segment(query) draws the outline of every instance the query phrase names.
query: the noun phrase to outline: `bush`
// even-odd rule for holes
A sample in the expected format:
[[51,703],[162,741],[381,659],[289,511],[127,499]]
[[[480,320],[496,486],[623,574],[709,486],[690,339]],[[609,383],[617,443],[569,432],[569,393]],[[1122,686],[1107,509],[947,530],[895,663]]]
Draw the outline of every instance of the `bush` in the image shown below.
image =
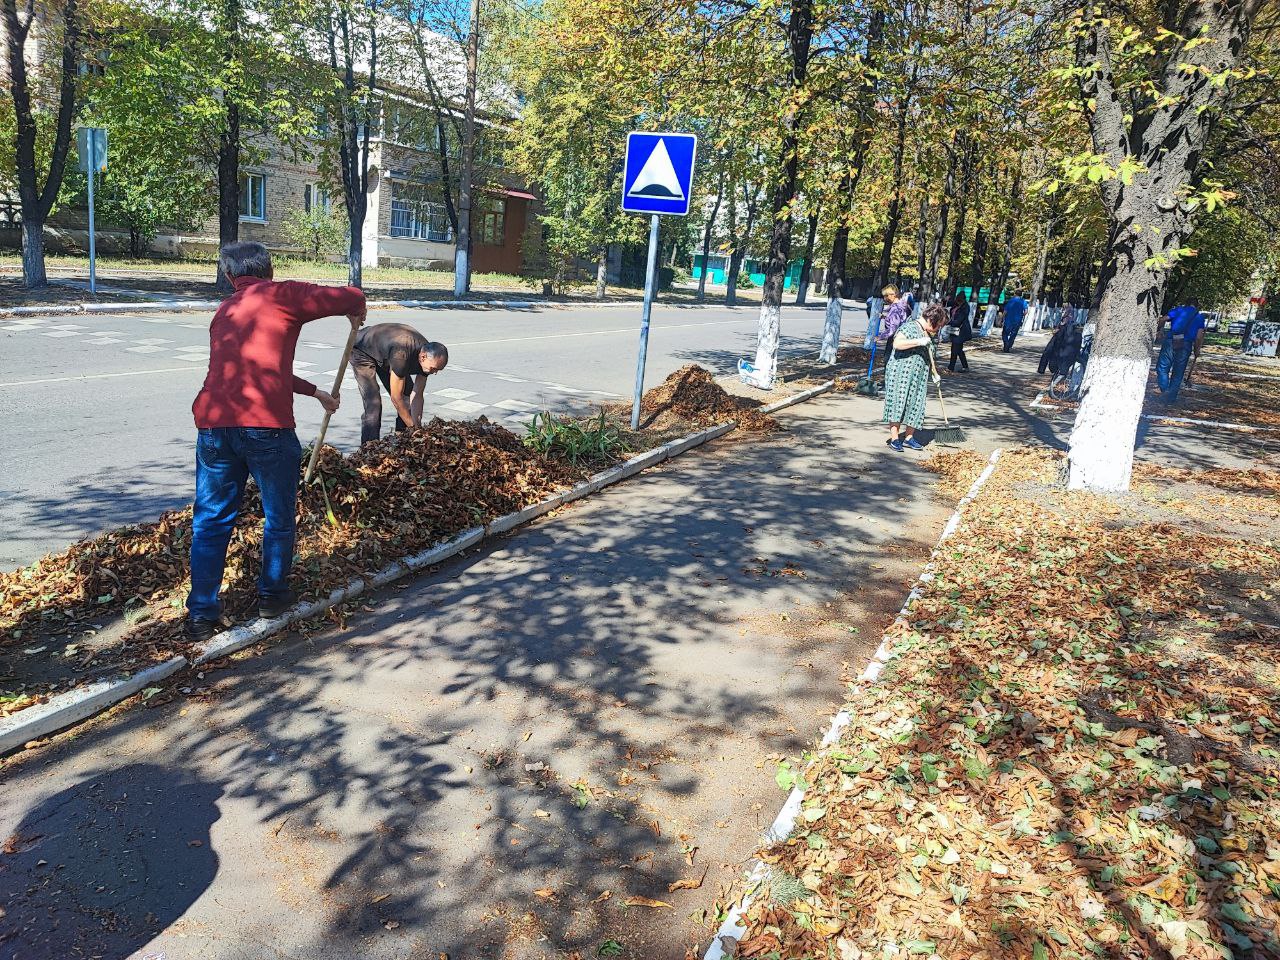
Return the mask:
[[303,258],[313,261],[321,261],[332,255],[340,255],[346,251],[348,240],[347,218],[341,213],[336,211],[331,212],[314,208],[309,212],[297,210],[291,213],[284,224],[285,236],[290,245],[301,248]]

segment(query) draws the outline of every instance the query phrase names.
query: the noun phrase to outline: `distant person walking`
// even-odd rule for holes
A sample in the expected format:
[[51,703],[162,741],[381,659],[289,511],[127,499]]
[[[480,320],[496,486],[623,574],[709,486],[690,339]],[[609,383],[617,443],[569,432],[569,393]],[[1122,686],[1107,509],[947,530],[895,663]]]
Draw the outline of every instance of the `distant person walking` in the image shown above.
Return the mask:
[[963,371],[967,372],[969,368],[967,357],[964,351],[964,344],[973,339],[973,331],[970,316],[970,304],[966,296],[958,294],[953,298],[949,320],[950,332],[950,357],[948,366],[949,372],[955,372],[958,360],[962,366]]
[[428,376],[443,369],[448,364],[448,352],[444,345],[430,340],[411,327],[403,324],[383,323],[369,326],[359,333],[352,352],[351,365],[364,406],[361,422],[361,445],[379,439],[381,432],[382,409],[379,382],[386,388],[397,415],[395,431],[404,431],[411,425],[421,428],[425,386]]
[[1028,307],[1028,302],[1015,292],[1000,308],[1004,318],[1002,329],[1003,352],[1008,353],[1012,351],[1013,346],[1024,320]]
[[904,449],[921,450],[925,448],[914,438],[915,431],[923,424],[931,366],[929,358],[932,347],[932,337],[947,321],[946,310],[936,303],[927,308],[920,319],[909,318],[896,330],[886,368],[885,385],[885,398],[882,422],[890,425],[888,444],[893,451],[901,453]]
[[1157,363],[1157,382],[1165,400],[1171,404],[1177,402],[1180,389],[1191,357],[1200,355],[1205,330],[1206,318],[1199,310],[1197,301],[1192,300],[1188,304],[1176,306],[1167,315],[1168,325]]
[[296,599],[288,584],[295,546],[296,502],[300,476],[301,447],[295,431],[293,394],[314,396],[330,414],[338,409],[338,399],[293,375],[294,352],[303,325],[321,317],[345,315],[354,328],[365,322],[366,295],[356,287],[323,286],[297,281],[274,282],[271,256],[261,243],[235,242],[222,246],[218,265],[235,290],[219,307],[210,324],[209,371],[192,407],[198,434],[196,446],[196,482],[190,555],[191,588],[187,601],[186,638],[197,642],[206,640],[222,629],[219,598],[228,546],[250,476],[255,480],[264,512],[261,572],[258,580],[259,616],[269,618],[281,615]]

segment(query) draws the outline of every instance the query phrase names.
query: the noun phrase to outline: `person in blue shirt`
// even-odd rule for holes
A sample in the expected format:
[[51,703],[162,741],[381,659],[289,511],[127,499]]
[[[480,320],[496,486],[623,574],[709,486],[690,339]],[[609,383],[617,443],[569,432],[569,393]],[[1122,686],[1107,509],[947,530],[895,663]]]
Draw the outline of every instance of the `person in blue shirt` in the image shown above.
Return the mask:
[[1176,403],[1189,361],[1193,354],[1198,357],[1202,344],[1206,320],[1204,314],[1199,311],[1197,302],[1193,300],[1186,304],[1175,306],[1167,315],[1168,325],[1157,363],[1157,381],[1160,390],[1168,404]]
[[1019,332],[1028,309],[1028,302],[1015,292],[1002,306],[1003,320],[1002,330],[1003,352],[1008,353],[1012,351],[1014,342]]

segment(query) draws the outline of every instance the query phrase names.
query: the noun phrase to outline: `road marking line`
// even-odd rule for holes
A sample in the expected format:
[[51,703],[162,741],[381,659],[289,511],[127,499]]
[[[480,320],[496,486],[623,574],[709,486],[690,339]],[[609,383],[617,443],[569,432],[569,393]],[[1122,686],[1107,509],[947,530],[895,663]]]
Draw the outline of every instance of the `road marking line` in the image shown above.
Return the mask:
[[51,338],[62,338],[78,336],[81,335],[74,331],[52,331],[43,333],[43,336]]
[[85,343],[95,345],[104,345],[123,342],[120,339],[112,337],[100,337],[84,341]]
[[537,406],[522,401],[511,399],[506,399],[495,402],[492,406],[506,410],[520,412],[537,410]]
[[472,401],[463,399],[458,399],[442,406],[442,409],[465,414],[474,413],[485,408],[487,404]]
[[203,367],[189,366],[185,367],[167,368],[152,370],[74,376],[7,382],[0,382],[0,388],[41,384],[137,376],[178,372],[197,371],[203,370]]
[[147,353],[165,352],[166,348],[157,346],[147,345],[141,345],[132,347],[126,348],[126,352]]

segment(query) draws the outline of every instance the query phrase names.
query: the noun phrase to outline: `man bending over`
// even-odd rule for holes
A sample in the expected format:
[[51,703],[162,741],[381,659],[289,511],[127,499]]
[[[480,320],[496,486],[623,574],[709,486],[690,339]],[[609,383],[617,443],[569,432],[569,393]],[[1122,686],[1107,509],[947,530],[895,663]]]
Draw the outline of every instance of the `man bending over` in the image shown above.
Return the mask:
[[428,376],[443,369],[448,364],[448,352],[443,344],[427,340],[422,334],[405,324],[386,323],[369,326],[359,333],[352,354],[351,365],[363,402],[361,444],[380,438],[382,410],[378,381],[387,391],[397,415],[395,429],[402,432],[410,425],[421,428],[425,385]]

